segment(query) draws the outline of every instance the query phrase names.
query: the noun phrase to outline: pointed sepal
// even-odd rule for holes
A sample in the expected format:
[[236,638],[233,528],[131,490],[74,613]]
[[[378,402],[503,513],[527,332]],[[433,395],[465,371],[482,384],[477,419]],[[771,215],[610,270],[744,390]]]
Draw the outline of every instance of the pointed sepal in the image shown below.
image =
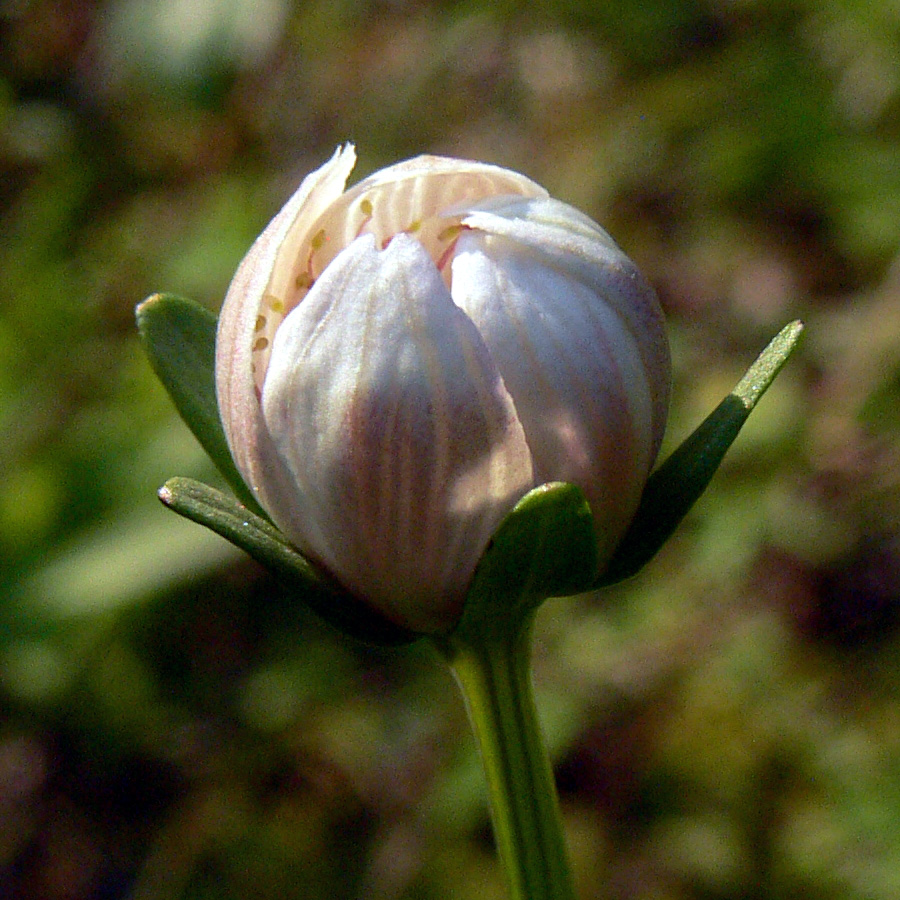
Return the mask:
[[193,479],[177,477],[166,482],[159,492],[160,499],[168,508],[193,521],[206,526],[244,551],[271,572],[322,618],[344,633],[370,644],[393,646],[405,644],[417,639],[420,635],[397,626],[348,593],[308,560],[268,521],[258,516],[231,496]]
[[706,488],[744,423],[796,346],[804,326],[796,320],[784,328],[766,347],[735,388],[649,479],[634,519],[596,586],[606,586],[632,576],[655,555]]
[[171,397],[179,413],[241,502],[259,516],[265,516],[235,467],[220,420],[215,387],[215,353],[217,322],[216,316],[196,302],[170,294],[154,294],[137,306],[136,313],[138,331],[152,367]]
[[583,491],[575,485],[563,483],[548,483],[535,488],[520,500],[499,526],[479,563],[465,601],[463,613],[452,634],[458,635],[476,631],[512,628],[512,620],[519,620],[527,616],[548,597],[570,595],[588,590],[596,577],[598,557],[593,517]]

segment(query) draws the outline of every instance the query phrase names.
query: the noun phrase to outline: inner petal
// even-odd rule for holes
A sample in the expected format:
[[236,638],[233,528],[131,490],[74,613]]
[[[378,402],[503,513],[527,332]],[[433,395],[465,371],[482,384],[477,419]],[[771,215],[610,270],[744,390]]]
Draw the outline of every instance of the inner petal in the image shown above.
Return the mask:
[[417,238],[438,266],[447,285],[451,278],[449,263],[455,242],[463,229],[460,215],[445,216],[444,211],[478,200],[499,196],[543,197],[547,194],[540,186],[521,175],[495,166],[424,155],[378,172],[348,190],[330,206],[310,229],[295,258],[292,295],[287,299],[287,312],[300,303],[317,279],[334,258],[356,238],[363,234],[373,234],[378,246],[384,248],[397,233],[405,233]]

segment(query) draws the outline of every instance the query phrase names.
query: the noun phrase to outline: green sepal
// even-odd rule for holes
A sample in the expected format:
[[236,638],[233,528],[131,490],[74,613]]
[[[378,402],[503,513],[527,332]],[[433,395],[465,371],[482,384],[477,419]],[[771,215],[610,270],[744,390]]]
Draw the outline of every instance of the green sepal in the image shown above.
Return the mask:
[[598,564],[597,545],[592,514],[583,491],[575,485],[563,483],[547,483],[534,489],[522,498],[500,524],[478,565],[465,601],[463,613],[452,634],[456,636],[475,631],[482,635],[487,630],[511,628],[511,618],[523,619],[547,597],[572,595],[589,589],[596,576]]
[[656,554],[703,492],[756,404],[768,388],[796,346],[803,328],[802,322],[795,321],[784,328],[768,345],[734,389],[648,480],[635,517],[613,557],[595,587],[603,587],[632,576]]
[[215,387],[215,349],[217,320],[214,314],[196,302],[170,294],[154,294],[137,306],[136,315],[138,331],[152,367],[171,397],[179,413],[229,485],[244,505],[260,516],[265,516],[234,464],[220,420]]
[[386,646],[402,645],[417,639],[419,635],[394,624],[347,592],[307,559],[268,521],[256,515],[231,496],[193,479],[178,477],[168,480],[159,491],[160,500],[169,508],[192,521],[206,526],[244,551],[270,571],[323,619],[344,633],[367,643]]

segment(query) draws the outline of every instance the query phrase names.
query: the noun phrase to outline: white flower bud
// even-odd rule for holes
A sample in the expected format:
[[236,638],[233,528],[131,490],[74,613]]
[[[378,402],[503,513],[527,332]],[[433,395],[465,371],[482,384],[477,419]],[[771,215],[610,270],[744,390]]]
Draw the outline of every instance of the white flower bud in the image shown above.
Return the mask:
[[609,559],[633,515],[664,432],[669,382],[669,358],[661,312],[651,288],[602,228],[519,174],[480,163],[424,156],[385,169],[344,191],[356,155],[348,145],[309,177],[257,240],[237,272],[222,308],[217,345],[217,390],[223,423],[237,467],[275,523],[304,552],[349,589],[397,623],[424,632],[452,626],[480,556],[501,520],[528,490],[547,481],[572,481],[584,490],[592,508],[601,560]]

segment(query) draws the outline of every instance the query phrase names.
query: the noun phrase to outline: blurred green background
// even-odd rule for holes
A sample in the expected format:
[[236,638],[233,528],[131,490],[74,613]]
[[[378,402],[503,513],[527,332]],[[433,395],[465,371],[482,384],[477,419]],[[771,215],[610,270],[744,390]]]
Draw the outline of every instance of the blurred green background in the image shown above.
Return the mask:
[[240,256],[304,175],[348,138],[359,146],[359,174],[424,151],[479,158],[523,171],[603,223],[656,284],[670,323],[676,374],[669,447],[683,438],[731,387],[769,337],[795,316],[808,322],[804,343],[749,422],[710,489],[664,551],[636,580],[600,596],[549,602],[537,623],[536,680],[542,717],[551,742],[581,897],[704,900],[785,898],[893,900],[900,895],[900,180],[900,7],[885,0],[548,0],[534,3],[313,0],[5,0],[0,8],[0,896],[14,900],[167,900],[171,898],[502,898],[473,742],[451,677],[419,648],[390,653],[351,644],[306,614],[259,569],[221,540],[163,510],[153,492],[171,474],[215,478],[142,357],[133,326],[134,304],[157,289],[188,295],[216,310]]

